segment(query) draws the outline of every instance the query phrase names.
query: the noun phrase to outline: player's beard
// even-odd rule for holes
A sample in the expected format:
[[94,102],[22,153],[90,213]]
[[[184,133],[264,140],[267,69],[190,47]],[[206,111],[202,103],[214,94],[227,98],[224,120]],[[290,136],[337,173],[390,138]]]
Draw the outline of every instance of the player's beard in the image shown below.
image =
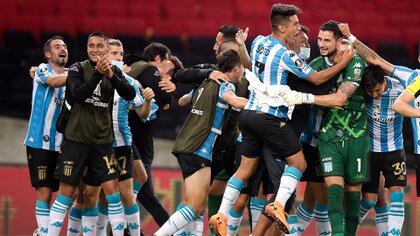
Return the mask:
[[337,49],[334,49],[334,50],[328,53],[326,54],[328,55],[321,55],[324,57],[328,57],[328,58],[332,57],[337,53]]

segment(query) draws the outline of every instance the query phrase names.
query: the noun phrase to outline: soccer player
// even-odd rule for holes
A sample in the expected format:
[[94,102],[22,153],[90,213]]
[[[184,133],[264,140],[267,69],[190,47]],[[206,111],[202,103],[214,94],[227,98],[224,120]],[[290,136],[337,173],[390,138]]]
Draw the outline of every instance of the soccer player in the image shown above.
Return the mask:
[[[278,227],[287,233],[291,232],[286,220],[284,209],[285,203],[293,193],[306,166],[299,142],[297,138],[288,124],[288,110],[286,106],[272,107],[260,100],[253,90],[247,105],[240,118],[240,126],[243,133],[243,145],[241,165],[234,175],[228,182],[219,212],[210,219],[210,226],[221,235],[226,235],[226,217],[232,205],[236,200],[244,184],[255,171],[261,152],[262,142],[267,143],[276,154],[283,157],[289,165],[283,174],[275,202],[269,204],[266,208],[267,212],[275,217]],[[293,43],[300,30],[300,24],[297,16],[301,11],[293,5],[275,4],[272,8],[270,17],[272,33],[268,36],[259,36],[254,40],[251,50],[252,72],[267,86],[276,88],[286,84],[288,71],[315,84],[323,83],[344,68],[353,56],[348,53],[337,65],[319,73],[315,71],[302,61],[296,53],[285,48],[285,42]]]
[[[326,95],[314,95],[297,92],[292,92],[283,97],[291,105],[305,103],[309,103],[332,108],[326,113],[318,139],[318,148],[328,195],[328,215],[330,220],[333,235],[340,235],[345,234],[355,235],[359,221],[359,212],[361,184],[367,180],[367,160],[369,148],[369,138],[367,132],[367,122],[365,112],[365,106],[364,91],[359,86],[366,62],[360,57],[356,56],[340,74],[335,86],[336,92]],[[334,64],[333,59],[338,55],[340,42],[343,36],[338,27],[338,22],[328,20],[320,29],[318,36],[318,43],[323,60],[318,60],[322,67],[328,67]],[[344,213],[343,204],[344,198],[347,206]],[[349,47],[341,43],[344,48]],[[345,213],[345,225],[343,223]]]
[[[124,211],[128,229],[131,235],[140,235],[140,220],[139,209],[133,194],[133,155],[131,146],[132,142],[132,137],[128,123],[128,113],[130,108],[135,109],[141,119],[145,119],[149,116],[151,104],[154,94],[150,88],[141,89],[141,93],[138,81],[136,81],[124,73],[125,78],[136,91],[136,97],[130,101],[121,98],[117,91],[114,93],[113,114],[113,123],[114,141],[113,145],[116,159],[117,159],[120,167],[120,174],[118,180],[118,189],[121,195],[121,199],[124,206]],[[122,69],[124,52],[123,45],[119,39],[109,39],[110,50],[108,54],[111,61]],[[107,217],[108,213],[106,206],[106,200],[101,191],[101,198],[98,204],[98,211],[106,217],[99,217],[97,225],[97,235],[106,235],[106,227],[108,223]]]
[[152,43],[143,50],[142,56],[135,56],[133,55],[125,60],[132,69],[127,74],[139,82],[142,86],[151,88],[155,94],[155,102],[157,106],[154,109],[152,116],[145,120],[140,119],[135,111],[129,111],[129,123],[133,137],[133,143],[140,155],[148,177],[137,196],[138,200],[152,216],[157,224],[161,226],[166,222],[169,217],[168,213],[161,203],[154,190],[153,183],[153,177],[151,173],[152,164],[154,156],[153,137],[153,128],[156,121],[161,116],[163,111],[168,107],[172,100],[172,94],[176,88],[175,84],[168,79],[163,79],[160,74],[158,68],[165,60],[169,60],[171,53],[169,49],[164,45],[159,43]]
[[169,219],[154,235],[171,235],[203,214],[210,185],[211,173],[210,169],[215,138],[222,133],[221,129],[227,116],[226,110],[231,106],[241,108],[245,106],[247,99],[238,97],[234,93],[235,89],[232,83],[238,83],[243,75],[244,70],[241,64],[239,54],[233,50],[229,50],[220,57],[218,65],[220,71],[224,73],[228,79],[229,83],[218,84],[212,80],[205,81],[196,89],[192,95],[183,97],[182,99],[189,99],[193,105],[191,111],[179,133],[175,142],[173,152],[178,159],[184,177],[187,200],[184,206],[173,214]]
[[[402,66],[394,65],[385,60],[364,44],[353,35],[351,33],[348,24],[342,22],[339,26],[344,36],[348,38],[359,52],[361,57],[362,57],[369,63],[380,66],[389,76],[406,81],[410,84],[413,82],[416,77],[420,75],[420,70],[415,70]],[[417,139],[420,135],[420,121],[417,110],[420,108],[420,99],[414,98],[408,90],[403,92],[400,98],[396,100],[396,102],[393,107],[401,114],[405,116],[412,117],[411,122],[414,138],[413,137],[414,145],[414,149],[416,168],[416,180],[417,196],[420,196],[420,144]],[[420,46],[419,49],[419,55],[418,59],[420,63]]]
[[31,181],[31,185],[36,189],[37,195],[37,200],[35,206],[35,214],[38,226],[38,235],[47,235],[50,210],[50,204],[52,193],[58,190],[59,182],[53,178],[58,156],[59,147],[62,141],[62,134],[57,132],[55,128],[56,122],[62,106],[64,97],[64,87],[67,77],[64,67],[68,59],[68,55],[67,46],[64,42],[62,37],[58,36],[54,36],[46,41],[43,48],[44,57],[48,62],[41,64],[37,67],[33,81],[32,106],[28,129],[24,144],[26,146],[27,158]]
[[365,71],[363,75],[361,84],[369,96],[367,100],[366,108],[368,120],[368,127],[370,142],[370,181],[364,184],[362,188],[363,198],[361,201],[361,220],[363,220],[371,208],[376,204],[379,187],[380,172],[385,178],[385,188],[389,189],[390,208],[386,204],[375,209],[378,216],[386,216],[381,218],[376,217],[377,227],[380,235],[401,235],[401,231],[404,218],[404,193],[403,189],[407,182],[406,175],[405,154],[404,150],[402,129],[403,125],[403,116],[390,109],[395,100],[405,89],[408,81],[400,80],[391,77],[385,76],[385,72],[378,66],[369,66]]
[[108,203],[109,217],[114,235],[122,235],[124,226],[124,219],[120,196],[116,188],[118,175],[116,162],[112,147],[113,140],[112,127],[112,107],[115,88],[125,100],[132,100],[135,96],[135,90],[125,79],[120,69],[112,65],[107,55],[109,48],[108,37],[103,32],[94,32],[88,36],[87,48],[88,60],[73,64],[69,69],[67,81],[65,101],[69,111],[64,130],[64,140],[61,148],[62,152],[58,160],[55,175],[60,181],[59,192],[51,210],[48,231],[48,235],[58,235],[60,231],[67,209],[71,205],[73,195],[87,166],[87,172],[83,182],[86,182],[84,207],[82,217],[83,230],[85,234],[92,235],[96,227],[96,222],[98,214],[97,203],[100,188],[95,186],[100,185],[104,191]]

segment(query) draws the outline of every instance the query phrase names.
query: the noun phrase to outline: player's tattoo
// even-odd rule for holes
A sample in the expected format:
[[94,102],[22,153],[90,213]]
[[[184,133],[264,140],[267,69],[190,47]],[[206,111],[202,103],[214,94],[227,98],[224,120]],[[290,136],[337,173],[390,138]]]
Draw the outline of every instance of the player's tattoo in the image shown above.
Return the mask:
[[344,82],[339,86],[338,90],[344,93],[349,97],[355,92],[358,87],[358,85],[354,83],[350,82]]
[[380,58],[381,58],[380,56],[367,46],[360,41],[356,39],[353,44],[358,51],[360,56],[361,55],[364,58],[368,60],[367,58],[371,58],[373,60]]

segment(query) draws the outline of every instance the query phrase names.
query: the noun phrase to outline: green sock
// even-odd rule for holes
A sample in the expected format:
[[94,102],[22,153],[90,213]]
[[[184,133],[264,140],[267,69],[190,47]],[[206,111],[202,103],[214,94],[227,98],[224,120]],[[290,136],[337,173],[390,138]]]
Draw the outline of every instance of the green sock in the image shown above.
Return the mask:
[[207,208],[208,206],[208,216],[209,218],[217,213],[221,204],[223,197],[223,195],[208,195]]
[[328,196],[328,215],[330,220],[332,232],[333,235],[342,235],[344,232],[344,219],[343,200],[344,190],[342,186],[338,185],[331,185],[331,186],[327,188]]
[[356,235],[357,228],[359,223],[360,207],[360,192],[345,192],[344,196],[345,196],[346,207],[345,216],[345,235],[348,236]]

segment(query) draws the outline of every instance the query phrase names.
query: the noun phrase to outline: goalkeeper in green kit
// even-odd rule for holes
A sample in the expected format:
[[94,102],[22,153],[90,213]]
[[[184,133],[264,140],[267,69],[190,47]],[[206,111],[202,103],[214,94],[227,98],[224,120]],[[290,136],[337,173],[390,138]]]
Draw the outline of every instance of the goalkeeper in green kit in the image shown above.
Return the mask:
[[[367,131],[367,119],[365,113],[364,91],[359,86],[366,63],[361,57],[356,56],[339,75],[330,95],[315,95],[290,90],[282,93],[281,97],[290,105],[307,103],[331,108],[324,114],[318,138],[318,145],[321,163],[328,194],[328,214],[330,221],[333,235],[355,235],[359,221],[359,212],[361,185],[367,181],[367,169],[369,146],[369,137]],[[318,38],[318,45],[320,49],[321,56],[313,60],[310,65],[317,70],[322,70],[333,65],[339,56],[341,50],[351,50],[351,45],[343,36],[338,27],[339,22],[329,21],[320,27]],[[346,210],[344,213],[344,200],[346,204]]]

